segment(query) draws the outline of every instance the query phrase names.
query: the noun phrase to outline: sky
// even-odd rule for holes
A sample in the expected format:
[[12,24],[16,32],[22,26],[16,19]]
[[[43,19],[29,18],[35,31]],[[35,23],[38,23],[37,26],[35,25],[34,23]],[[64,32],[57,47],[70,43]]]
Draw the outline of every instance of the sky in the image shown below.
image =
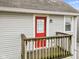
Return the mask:
[[79,0],[63,0],[73,6],[75,8],[79,10]]

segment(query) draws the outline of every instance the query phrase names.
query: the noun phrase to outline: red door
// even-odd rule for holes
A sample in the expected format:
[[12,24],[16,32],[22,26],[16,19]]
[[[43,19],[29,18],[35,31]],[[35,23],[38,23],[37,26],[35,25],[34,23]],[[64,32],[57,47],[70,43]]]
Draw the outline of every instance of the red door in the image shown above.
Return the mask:
[[[35,37],[45,37],[46,35],[46,17],[44,17],[36,16],[35,23]],[[46,40],[44,39],[41,41],[39,40],[35,42],[35,48],[45,47],[46,45]]]

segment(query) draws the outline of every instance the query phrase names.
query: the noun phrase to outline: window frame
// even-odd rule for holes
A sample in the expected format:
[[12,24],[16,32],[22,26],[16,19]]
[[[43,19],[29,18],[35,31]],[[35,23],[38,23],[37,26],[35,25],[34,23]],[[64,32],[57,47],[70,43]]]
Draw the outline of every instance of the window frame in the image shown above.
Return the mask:
[[[73,28],[72,30],[73,26],[73,16],[64,16],[64,32],[72,32]],[[71,26],[70,30],[66,31],[66,24],[67,18],[70,18],[71,20],[71,22],[70,25],[71,23],[70,28]]]

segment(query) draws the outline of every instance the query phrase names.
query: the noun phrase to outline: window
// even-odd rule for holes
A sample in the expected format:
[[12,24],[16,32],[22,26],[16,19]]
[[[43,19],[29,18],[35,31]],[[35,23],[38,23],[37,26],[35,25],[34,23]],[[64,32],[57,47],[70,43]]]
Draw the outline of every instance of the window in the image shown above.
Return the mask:
[[65,28],[66,26],[65,31],[71,31],[71,24],[68,22],[66,22]]
[[71,24],[72,26],[72,17],[66,17],[65,20],[65,31],[71,31],[71,26],[72,28]]

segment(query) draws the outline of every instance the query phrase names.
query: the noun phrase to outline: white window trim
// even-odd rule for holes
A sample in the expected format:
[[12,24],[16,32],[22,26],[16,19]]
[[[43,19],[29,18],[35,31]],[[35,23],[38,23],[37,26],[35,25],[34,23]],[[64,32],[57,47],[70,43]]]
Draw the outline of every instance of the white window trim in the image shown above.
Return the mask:
[[70,31],[66,31],[65,28],[66,30],[65,23],[67,19],[65,18],[68,16],[64,16],[64,32],[73,32],[73,16],[69,16],[72,17],[71,29]]

